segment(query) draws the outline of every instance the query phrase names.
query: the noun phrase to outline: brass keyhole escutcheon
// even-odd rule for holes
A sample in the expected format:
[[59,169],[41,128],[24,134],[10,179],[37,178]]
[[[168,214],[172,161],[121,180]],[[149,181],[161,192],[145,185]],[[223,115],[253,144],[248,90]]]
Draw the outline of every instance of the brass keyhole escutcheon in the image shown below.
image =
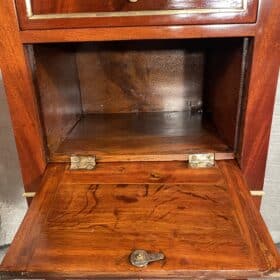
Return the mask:
[[140,268],[145,267],[151,262],[159,261],[165,259],[165,257],[163,253],[148,253],[147,251],[143,250],[134,250],[130,256],[130,262],[133,266],[138,267]]

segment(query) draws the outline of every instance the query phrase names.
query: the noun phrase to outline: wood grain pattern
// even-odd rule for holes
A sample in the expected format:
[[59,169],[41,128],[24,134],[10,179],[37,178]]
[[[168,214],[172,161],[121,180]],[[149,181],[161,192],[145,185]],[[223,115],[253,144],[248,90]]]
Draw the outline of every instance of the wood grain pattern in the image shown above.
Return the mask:
[[232,151],[217,135],[215,130],[211,124],[202,120],[202,115],[189,112],[156,112],[152,113],[135,113],[113,114],[93,114],[85,115],[77,124],[64,140],[56,151],[53,151],[53,160],[57,160],[61,157],[69,156],[75,154],[94,154],[99,161],[154,160],[186,160],[186,154],[191,152],[212,151],[219,153],[231,153]]
[[[222,0],[188,1],[184,0],[170,1],[153,1],[143,0],[132,4],[125,0],[103,1],[73,1],[66,3],[67,0],[61,1],[36,1],[37,11],[46,12],[54,12],[54,15],[50,14],[44,16],[42,13],[38,15],[34,14],[30,17],[26,14],[27,9],[25,0],[16,0],[16,3],[19,16],[20,25],[23,30],[32,29],[74,28],[80,27],[123,26],[141,26],[148,25],[153,26],[157,25],[192,24],[243,23],[252,23],[256,21],[256,17],[258,5],[258,0],[247,0],[247,5],[240,5],[241,0]],[[173,9],[177,7],[180,11],[184,6],[192,11],[188,13],[165,15],[147,15],[141,16],[137,15],[127,16],[127,12],[136,11],[151,10],[159,9],[163,11],[169,8]],[[120,16],[105,15],[103,11],[115,11],[120,12],[121,9],[125,14]],[[102,12],[94,17],[87,13],[83,13],[83,11],[93,12],[95,10]],[[66,12],[81,11],[81,13],[71,15]],[[65,11],[66,14],[60,13]]]
[[156,39],[174,39],[197,38],[213,38],[242,37],[254,36],[256,32],[256,24],[216,24],[214,25],[191,25],[163,26],[157,26],[125,27],[103,28],[98,28],[93,30],[90,28],[81,28],[69,29],[62,27],[60,29],[44,30],[29,30],[21,31],[20,35],[23,43],[33,43],[56,42],[70,42],[107,41],[133,40]]
[[[182,160],[182,156],[192,151],[214,151],[220,153],[231,152],[234,146],[242,60],[242,39],[229,39],[163,41],[148,41],[105,43],[71,44],[67,46],[63,44],[35,46],[35,59],[37,67],[37,79],[40,91],[42,109],[48,145],[51,152],[51,160],[54,161],[73,154],[95,154],[100,161],[119,160]],[[193,114],[203,109],[207,112],[204,119],[213,118],[213,127],[218,128],[219,137],[207,122],[202,122],[203,116]],[[86,116],[74,126],[81,110],[79,107],[80,103],[79,89],[81,89],[82,111]],[[75,52],[77,55],[78,69],[75,63]],[[203,62],[206,55],[207,65]],[[204,88],[204,98],[201,97]],[[88,113],[103,113],[93,115]]]
[[28,63],[25,50],[20,40],[18,24],[16,18],[13,1],[1,1],[0,4],[0,65],[3,76],[4,84],[12,120],[18,154],[24,183],[26,191],[35,191],[37,188],[37,184],[46,167],[45,150],[39,116],[36,97],[31,74],[31,69]]
[[206,185],[210,183],[217,184],[221,183],[220,171],[216,168],[202,169],[192,169],[188,168],[188,163],[185,161],[149,162],[139,162],[122,162],[100,163],[97,164],[93,172],[88,172],[76,170],[76,171],[65,169],[63,177],[63,183],[71,185],[80,184],[85,185],[89,185],[93,183],[104,184],[113,184],[117,182],[121,184],[158,184],[162,183],[167,184],[204,184]]
[[256,208],[259,209],[260,212],[261,207],[262,197],[254,196],[252,198],[254,203],[255,203]]
[[[137,176],[133,177],[137,183],[125,183],[129,175],[125,170],[110,181],[110,177],[103,183],[103,177],[95,177],[93,170],[89,183],[82,182],[84,175],[76,174],[76,182],[67,182],[68,173],[66,165],[58,164],[49,166],[41,191],[35,198],[27,215],[13,243],[0,268],[2,275],[17,277],[45,277],[112,278],[180,278],[192,277],[215,278],[242,278],[268,275],[279,267],[279,256],[258,212],[255,207],[239,170],[233,162],[219,162],[215,168],[202,170],[200,180],[188,182],[189,175],[194,171],[170,162],[171,166],[179,171],[183,183],[169,183],[164,180],[160,183],[145,183],[145,178],[139,180]],[[128,261],[129,254],[136,248],[164,252],[166,259],[141,269],[132,267]],[[165,174],[172,174],[172,168],[167,169],[169,163],[164,163],[161,168],[157,165],[145,171],[156,173],[165,169]],[[138,169],[139,163],[135,163],[130,169]],[[100,168],[107,168],[104,163]]]
[[223,40],[213,41],[217,44],[209,44],[207,47],[207,52],[205,62],[205,73],[204,96],[204,110],[209,113],[210,117],[215,125],[220,136],[231,148],[235,147],[237,128],[239,122],[238,115],[238,111],[240,107],[240,90],[243,86],[241,79],[242,75],[243,49],[243,39]]
[[42,120],[46,137],[47,144],[50,151],[55,150],[80,118],[82,111],[78,74],[77,71],[75,46],[64,45],[62,46],[36,45],[34,48],[34,56],[36,67],[35,75],[40,95],[40,106],[42,114]]
[[279,70],[280,56],[280,45],[279,41],[280,27],[280,2],[276,0],[261,1],[258,25],[258,32],[254,41],[254,51],[252,59],[252,65],[248,89],[248,98],[246,106],[245,117],[242,140],[240,151],[240,164],[248,183],[252,189],[262,189],[264,180],[266,161],[269,143],[270,132],[276,87]]
[[170,111],[181,111],[193,109],[199,109],[202,105],[202,94],[204,67],[204,53],[201,49],[199,42],[187,41],[172,41],[150,41],[103,43],[82,44],[77,51],[77,59],[83,108],[83,113],[112,113],[135,112]]
[[239,9],[243,8],[243,0],[226,0],[222,1],[218,0],[177,0],[173,1],[167,0],[159,0],[155,1],[143,0],[137,1],[139,2],[132,3],[127,0],[111,0],[107,1],[91,0],[78,1],[72,0],[67,0],[47,1],[31,0],[32,10],[35,15],[42,14],[50,14],[73,13],[103,12],[129,11],[154,10],[183,9],[210,9],[214,8],[219,9],[225,9],[229,8],[234,9]]

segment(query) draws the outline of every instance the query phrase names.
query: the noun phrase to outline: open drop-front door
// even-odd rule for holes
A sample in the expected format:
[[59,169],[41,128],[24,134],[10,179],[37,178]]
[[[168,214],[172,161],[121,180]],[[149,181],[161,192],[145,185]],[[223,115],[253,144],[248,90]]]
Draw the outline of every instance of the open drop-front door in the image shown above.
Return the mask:
[[36,196],[0,268],[3,277],[34,278],[38,277],[57,278],[124,278],[128,279],[151,278],[155,279],[196,277],[203,278],[237,278],[256,277],[271,274],[279,269],[279,256],[260,215],[254,204],[240,171],[234,161],[218,161],[213,168],[197,169],[188,168],[184,162],[145,162],[123,163],[99,163],[94,171],[70,171],[68,164],[50,164],[43,180],[41,190]]

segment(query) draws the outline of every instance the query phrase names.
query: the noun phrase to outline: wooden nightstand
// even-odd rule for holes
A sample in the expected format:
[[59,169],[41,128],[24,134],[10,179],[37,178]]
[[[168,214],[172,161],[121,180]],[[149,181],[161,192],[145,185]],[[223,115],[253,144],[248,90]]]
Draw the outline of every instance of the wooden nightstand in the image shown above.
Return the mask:
[[59,0],[55,1],[18,0],[0,2],[1,66],[8,98],[27,197],[35,195],[24,220],[0,268],[2,278],[76,278],[145,279],[226,278],[231,279],[279,275],[280,258],[258,210],[262,191],[275,91],[279,65],[280,4],[278,0],[210,0],[206,1],[182,0],[175,1],[121,0]]

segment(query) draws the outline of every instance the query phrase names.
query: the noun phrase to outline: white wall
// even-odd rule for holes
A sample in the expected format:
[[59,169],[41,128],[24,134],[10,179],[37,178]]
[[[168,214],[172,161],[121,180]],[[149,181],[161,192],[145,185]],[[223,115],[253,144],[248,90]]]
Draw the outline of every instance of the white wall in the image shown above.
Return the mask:
[[270,140],[270,145],[267,164],[265,179],[265,183],[264,187],[265,195],[262,201],[261,212],[269,228],[273,238],[276,243],[280,243],[280,76],[279,74],[277,92],[273,119],[271,135]]
[[1,74],[0,71],[0,246],[10,243],[22,219],[27,208],[26,201],[22,196],[23,190],[23,186],[19,170],[19,165],[11,124],[5,96]]

